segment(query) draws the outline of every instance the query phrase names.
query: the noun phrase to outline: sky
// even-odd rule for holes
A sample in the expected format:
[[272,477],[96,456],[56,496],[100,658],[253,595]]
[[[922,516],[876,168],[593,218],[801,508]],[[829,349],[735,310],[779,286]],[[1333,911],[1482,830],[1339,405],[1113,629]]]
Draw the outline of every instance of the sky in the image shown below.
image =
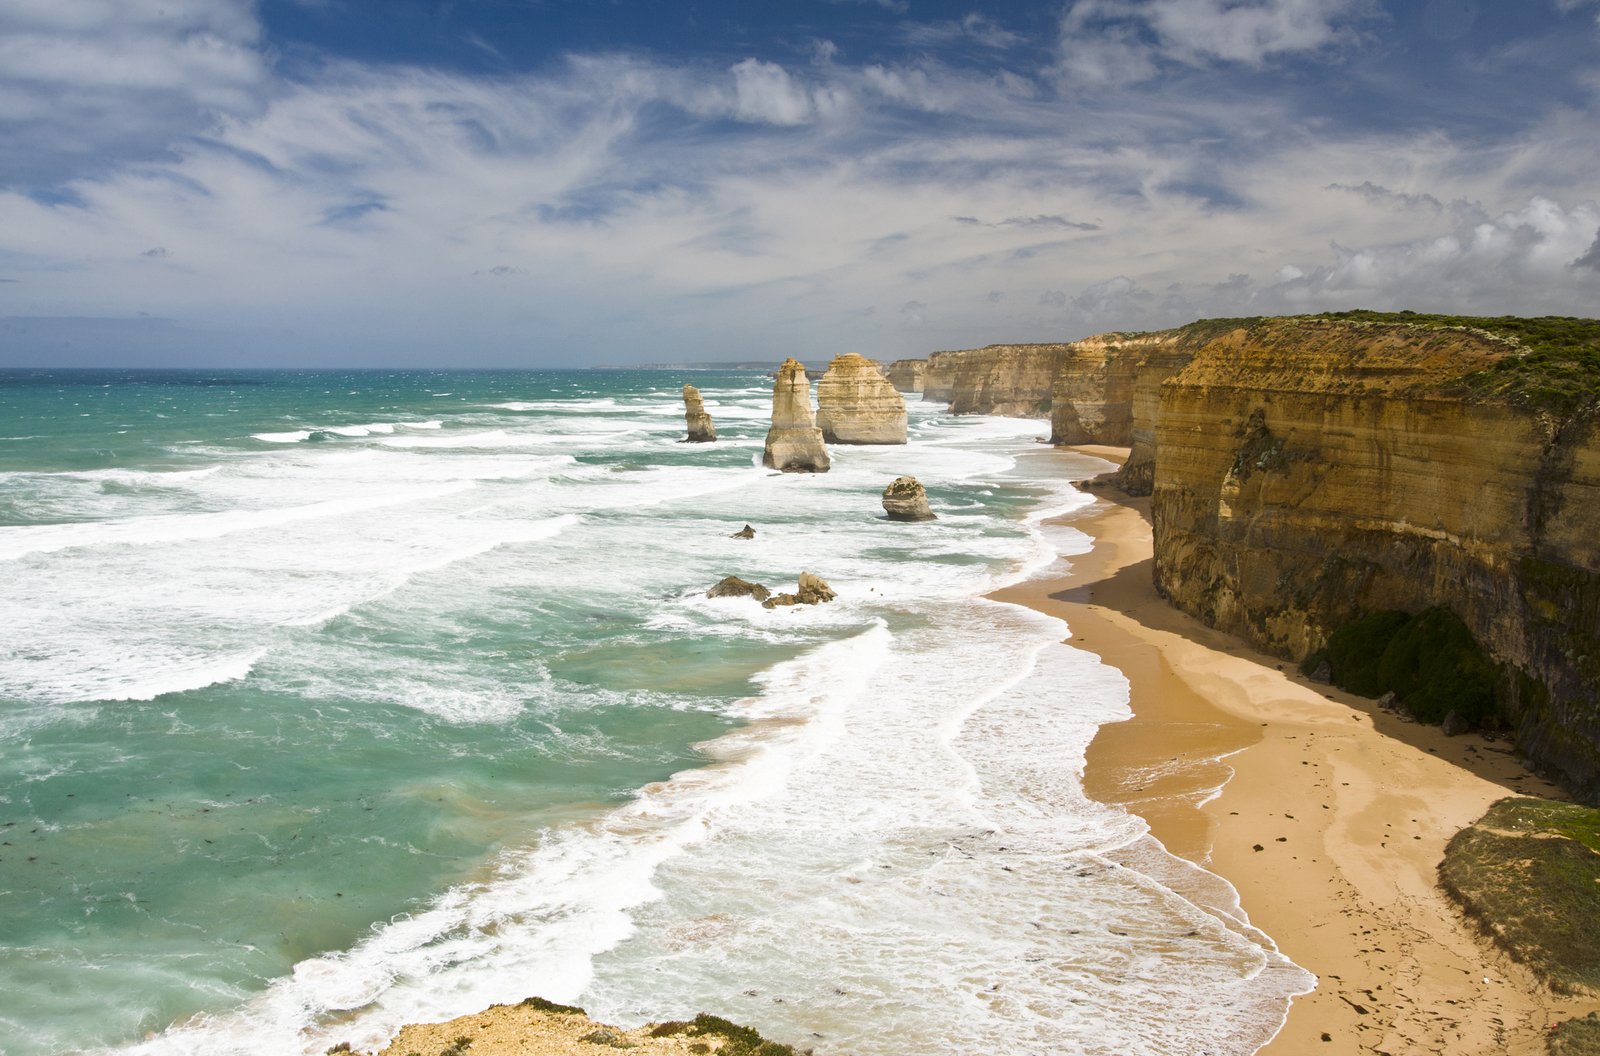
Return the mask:
[[886,360],[991,343],[1068,340],[1107,330],[1151,330],[1204,317],[1366,308],[1493,314],[1595,314],[1600,286],[1600,0],[1078,0],[975,4],[938,0],[3,0],[0,4],[0,366],[590,366],[864,354]]

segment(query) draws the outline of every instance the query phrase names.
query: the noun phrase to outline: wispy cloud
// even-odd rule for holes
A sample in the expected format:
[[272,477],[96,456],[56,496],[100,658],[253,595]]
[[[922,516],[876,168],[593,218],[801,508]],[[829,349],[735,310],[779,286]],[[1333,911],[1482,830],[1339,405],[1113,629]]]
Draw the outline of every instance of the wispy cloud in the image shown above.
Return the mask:
[[0,7],[0,181],[53,179],[97,165],[161,155],[174,139],[209,128],[218,115],[259,115],[271,88],[270,67],[251,0],[9,0]]
[[1371,0],[1072,0],[1061,21],[1059,72],[1069,81],[1100,85],[1132,83],[1153,77],[1165,62],[1199,65],[1218,62],[1257,67],[1279,56],[1318,52],[1348,38],[1355,24],[1375,11]]
[[[329,60],[293,81],[272,75],[252,21],[231,28],[234,49],[260,65],[241,106],[206,106],[193,78],[180,78],[187,108],[121,164],[28,192],[0,192],[0,260],[27,285],[0,295],[0,313],[44,303],[69,316],[158,314],[211,330],[254,326],[297,348],[422,359],[446,346],[479,359],[633,347],[648,359],[741,355],[751,344],[804,354],[852,346],[891,356],[998,340],[1068,338],[1103,329],[1145,329],[1211,314],[1360,306],[1576,312],[1593,303],[1600,239],[1592,176],[1600,164],[1600,121],[1587,109],[1556,105],[1493,143],[1457,141],[1434,128],[1379,130],[1319,127],[1294,100],[1263,92],[1166,92],[1159,80],[1114,90],[1052,80],[1050,69],[931,53],[849,63],[834,49],[806,58],[665,59],[638,53],[577,54],[538,72],[493,77]],[[1254,67],[1291,54],[1322,55],[1366,16],[1355,3],[1084,0],[1067,13],[1089,40],[1126,44],[1136,70]],[[221,34],[248,5],[189,3],[194,32]],[[75,0],[84,27],[37,30],[100,39],[86,0]],[[9,125],[19,142],[49,142],[48,134]]]

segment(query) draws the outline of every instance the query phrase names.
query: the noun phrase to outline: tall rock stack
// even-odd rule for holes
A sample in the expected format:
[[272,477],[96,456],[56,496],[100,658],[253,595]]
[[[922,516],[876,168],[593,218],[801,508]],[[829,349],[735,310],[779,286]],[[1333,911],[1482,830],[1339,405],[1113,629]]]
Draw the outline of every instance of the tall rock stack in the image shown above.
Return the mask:
[[716,440],[716,430],[711,416],[706,412],[702,398],[696,387],[685,384],[683,389],[687,426],[687,442],[711,442]]
[[803,364],[789,357],[779,369],[773,392],[772,423],[766,438],[763,461],[767,467],[786,472],[826,472],[830,467],[830,460],[824,444],[822,431],[817,427],[811,406],[809,382]]
[[871,361],[855,353],[845,353],[834,358],[818,385],[817,423],[826,442],[845,444],[905,444],[907,440],[907,419],[904,401],[900,394]]

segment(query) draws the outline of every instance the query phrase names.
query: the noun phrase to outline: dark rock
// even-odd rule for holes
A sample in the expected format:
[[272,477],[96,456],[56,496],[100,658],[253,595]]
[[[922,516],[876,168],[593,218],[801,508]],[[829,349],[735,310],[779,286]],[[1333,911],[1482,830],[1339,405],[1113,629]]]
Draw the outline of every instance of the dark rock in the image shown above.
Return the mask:
[[1331,684],[1334,677],[1328,660],[1322,659],[1305,673],[1312,682],[1324,684]]
[[730,538],[745,539],[753,539],[756,534],[755,529],[747,523],[741,530],[731,534]]
[[1443,718],[1442,729],[1446,736],[1454,737],[1469,732],[1471,728],[1471,722],[1456,710],[1452,710]]
[[1398,706],[1398,699],[1395,691],[1388,691],[1377,699],[1377,704],[1381,707],[1387,710],[1397,710]]
[[713,598],[749,596],[764,602],[769,599],[771,592],[764,585],[743,580],[735,576],[728,576],[707,591],[707,597]]

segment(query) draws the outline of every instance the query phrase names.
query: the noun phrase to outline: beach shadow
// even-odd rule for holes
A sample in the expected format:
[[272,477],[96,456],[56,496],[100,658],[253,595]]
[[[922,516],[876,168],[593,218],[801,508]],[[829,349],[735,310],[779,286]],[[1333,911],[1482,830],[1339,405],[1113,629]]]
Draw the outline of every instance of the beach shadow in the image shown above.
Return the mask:
[[[1052,600],[1070,605],[1102,608],[1122,615],[1147,631],[1171,634],[1279,674],[1301,692],[1315,694],[1365,715],[1375,731],[1452,763],[1478,777],[1507,789],[1507,793],[1561,799],[1570,798],[1559,786],[1534,773],[1507,735],[1470,733],[1448,738],[1439,727],[1421,724],[1405,714],[1383,708],[1375,701],[1305,677],[1294,661],[1262,652],[1241,638],[1208,626],[1172,605],[1154,588],[1154,557],[1147,557],[1108,574],[1079,582],[1077,576],[1069,576],[1069,585],[1048,595]],[[1135,511],[1149,527],[1152,523],[1149,498],[1131,498],[1114,493],[1096,492],[1097,503],[1083,511],[1086,531],[1093,537],[1096,511],[1103,515],[1108,505]]]

